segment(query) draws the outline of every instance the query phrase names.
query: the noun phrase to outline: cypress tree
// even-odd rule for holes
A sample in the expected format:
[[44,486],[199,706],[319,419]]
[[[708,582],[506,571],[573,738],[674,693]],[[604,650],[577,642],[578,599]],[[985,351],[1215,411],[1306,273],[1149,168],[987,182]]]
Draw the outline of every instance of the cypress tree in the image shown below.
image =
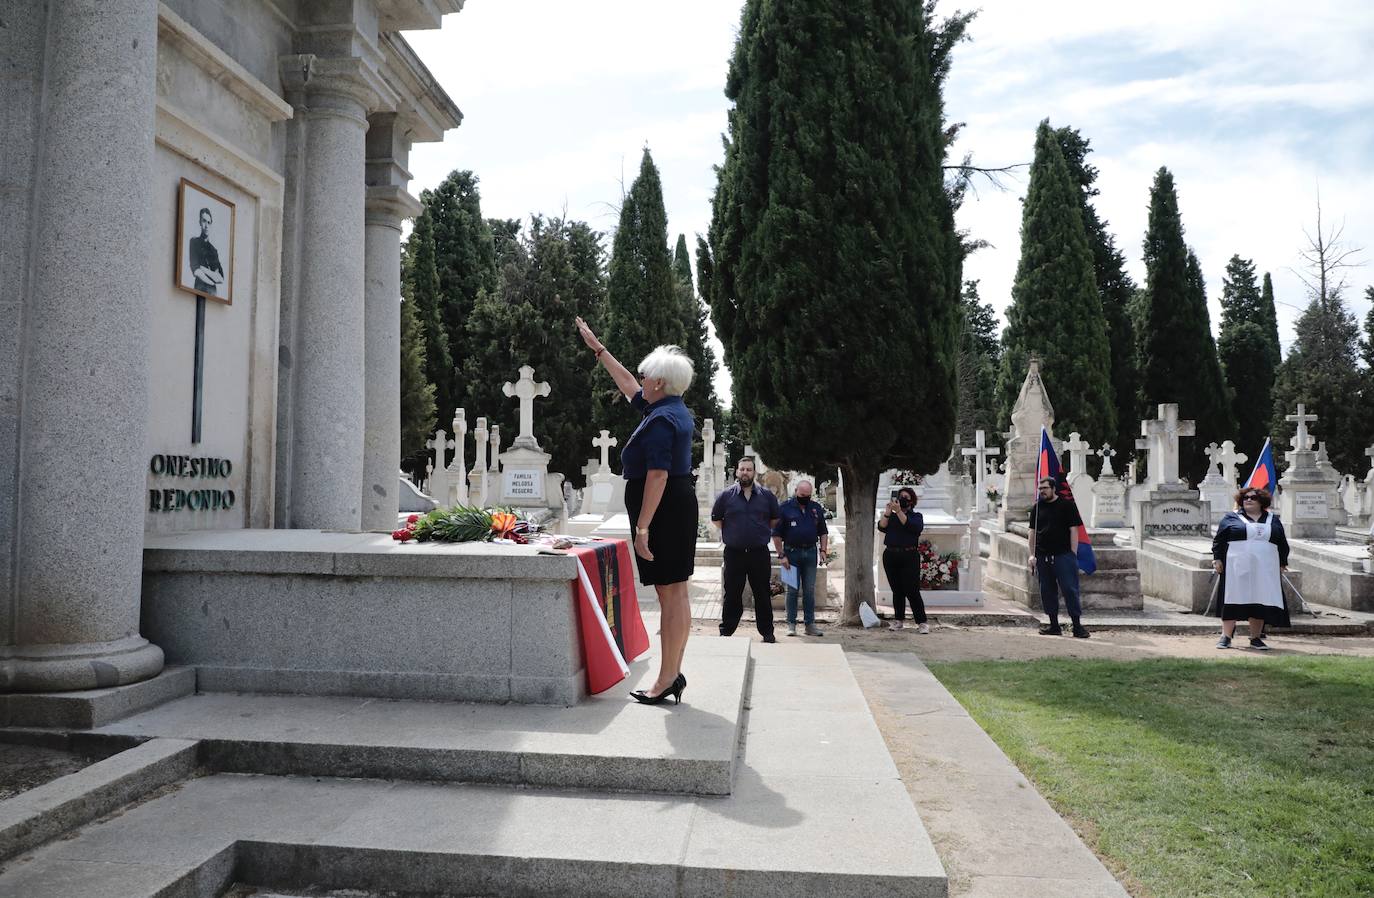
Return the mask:
[[976,279],[965,282],[962,296],[963,306],[963,322],[959,353],[958,378],[958,415],[956,432],[961,435],[966,445],[971,445],[977,430],[984,430],[987,444],[1001,446],[1002,440],[998,427],[996,386],[1001,350],[996,314],[993,306],[981,302]]
[[534,435],[551,459],[549,469],[563,473],[575,486],[581,484],[581,467],[592,452],[593,427],[587,416],[593,385],[593,368],[571,322],[580,315],[595,326],[604,316],[604,258],[599,235],[585,224],[534,215],[528,236],[503,268],[500,290],[490,293],[481,290],[468,323],[467,338],[471,350],[462,367],[475,399],[476,412],[501,427],[505,447],[518,433],[518,402],[502,393],[502,385],[517,378],[520,365],[534,366],[536,379],[550,383],[550,396],[535,402]]
[[999,386],[1003,420],[1008,420],[1031,355],[1041,359],[1041,372],[1056,413],[1056,433],[1078,431],[1090,440],[1114,438],[1117,432],[1112,386],[1110,349],[1092,255],[1084,228],[1079,186],[1072,181],[1056,132],[1043,120],[1038,128],[1021,230],[1021,254],[1008,311]]
[[[1227,266],[1221,298],[1222,314],[1218,351],[1227,388],[1232,398],[1232,412],[1237,425],[1235,441],[1245,454],[1255,456],[1270,435],[1269,422],[1274,402],[1273,389],[1280,361],[1266,331],[1268,323],[1263,307],[1264,302],[1253,262],[1234,254]],[[1272,313],[1272,298],[1268,307]]]
[[1163,166],[1157,172],[1151,189],[1148,226],[1144,241],[1144,258],[1147,274],[1137,331],[1139,351],[1143,416],[1153,417],[1159,403],[1178,403],[1181,418],[1196,420],[1196,437],[1180,443],[1180,473],[1195,484],[1206,473],[1207,463],[1203,450],[1209,442],[1236,438],[1231,409],[1210,327],[1203,279],[1197,259],[1186,246],[1173,177]]
[[[1364,325],[1366,335],[1361,345],[1363,358],[1369,374],[1374,375],[1374,285],[1366,288],[1365,298],[1371,307],[1365,318]],[[1269,277],[1266,273],[1266,285]]]
[[873,586],[871,560],[877,477],[888,466],[933,472],[949,454],[954,431],[962,253],[942,170],[946,147],[941,89],[951,49],[972,17],[964,15],[935,26],[928,5],[890,0],[797,0],[787,3],[747,0],[727,79],[726,94],[732,105],[702,278],[735,387],[731,415],[748,417],[750,440],[773,466],[814,471],[835,464],[845,473],[848,546],[843,622],[856,620],[859,601],[871,601]]
[[[718,364],[709,346],[708,313],[698,296],[693,280],[690,256],[684,235],[679,235],[674,252],[674,270],[678,285],[686,340],[683,348],[692,361],[696,373],[694,379],[692,407],[699,421],[709,418],[720,423],[720,405],[714,389],[714,379],[718,370]],[[702,454],[701,444],[698,439],[694,444],[694,458],[699,462]]]
[[408,470],[414,471],[413,459],[424,456],[426,440],[436,425],[435,387],[425,379],[425,348],[424,333],[413,301],[405,298],[401,304],[400,316],[401,328],[400,381],[401,457]]
[[1295,413],[1297,404],[1303,403],[1309,412],[1317,414],[1320,419],[1312,428],[1317,440],[1326,442],[1331,463],[1341,472],[1365,471],[1369,460],[1362,454],[1371,437],[1368,393],[1363,391],[1367,378],[1358,368],[1359,328],[1353,315],[1349,312],[1339,291],[1330,291],[1325,300],[1315,295],[1296,323],[1294,344],[1279,370],[1274,389],[1274,422],[1283,422],[1277,431],[1287,439],[1296,429],[1284,420],[1284,415]]
[[1086,161],[1091,149],[1090,142],[1075,129],[1065,126],[1056,131],[1072,179],[1078,186],[1084,227],[1093,257],[1095,276],[1110,348],[1112,397],[1117,422],[1116,433],[1103,436],[1125,458],[1133,454],[1134,441],[1140,434],[1140,420],[1138,404],[1139,382],[1134,331],[1128,307],[1137,286],[1126,272],[1124,253],[1115,246],[1114,238],[1090,201],[1101,192],[1094,185],[1099,171]]
[[406,269],[403,273],[406,294],[415,304],[414,313],[423,334],[425,374],[425,381],[433,385],[435,406],[439,417],[452,416],[457,392],[457,376],[450,348],[449,336],[442,317],[442,298],[436,259],[433,220],[427,207],[416,218],[405,256]]
[[[622,204],[617,231],[613,241],[608,278],[604,337],[617,357],[633,373],[642,358],[659,345],[686,346],[687,334],[684,324],[681,297],[667,241],[667,217],[663,201],[660,177],[649,150],[645,147],[639,172]],[[622,444],[641,419],[604,375],[595,382],[601,425],[617,436]],[[702,381],[695,377],[690,391],[685,398],[690,409],[702,389]]]
[[[482,216],[478,178],[470,170],[454,170],[434,190],[422,192],[421,197],[433,224],[433,235],[441,301],[441,315],[454,363],[460,366],[468,352],[466,326],[479,292],[493,293],[497,288],[498,274],[494,242],[490,225]],[[452,414],[453,407],[473,405],[474,396],[466,381],[460,381],[455,373],[454,385],[449,402],[440,404],[440,419]],[[442,386],[439,391],[441,401],[444,391]]]

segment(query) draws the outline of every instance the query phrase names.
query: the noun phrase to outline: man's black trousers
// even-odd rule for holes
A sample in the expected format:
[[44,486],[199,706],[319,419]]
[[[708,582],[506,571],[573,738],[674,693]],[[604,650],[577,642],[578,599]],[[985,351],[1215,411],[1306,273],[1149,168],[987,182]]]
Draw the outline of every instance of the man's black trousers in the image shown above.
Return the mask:
[[746,579],[753,594],[758,633],[766,637],[774,633],[772,603],[769,591],[772,556],[771,548],[767,546],[745,549],[726,546],[724,552],[723,595],[722,620],[720,626],[720,634],[727,637],[735,632],[743,612],[742,598]]

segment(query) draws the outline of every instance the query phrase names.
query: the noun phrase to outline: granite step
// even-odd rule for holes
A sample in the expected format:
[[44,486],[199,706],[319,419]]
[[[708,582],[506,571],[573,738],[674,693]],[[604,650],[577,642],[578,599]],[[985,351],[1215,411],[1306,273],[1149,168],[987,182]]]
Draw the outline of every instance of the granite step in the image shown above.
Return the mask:
[[[786,895],[801,898],[947,897],[948,880],[843,653],[837,645],[756,645],[731,759],[736,771],[732,791],[724,796],[582,791],[475,783],[390,782],[373,779],[220,773],[195,778],[34,851],[0,872],[0,894],[42,898],[213,898],[235,884],[280,891],[335,889],[415,894],[628,898],[745,898]],[[722,713],[706,687],[679,708],[635,708],[665,756],[692,754],[692,732]],[[270,725],[259,719],[263,737],[307,743],[312,733],[291,707],[278,706]],[[700,639],[688,666],[706,683],[706,667],[734,656],[709,653],[711,647],[747,640]],[[575,746],[616,723],[592,714],[582,725],[567,720],[566,739]],[[394,730],[391,744],[406,745],[425,731],[422,718]],[[889,839],[852,837],[859,831],[901,834],[902,851],[892,851]],[[443,728],[447,705],[429,705],[430,725]],[[523,736],[508,734],[513,749]]]
[[721,795],[730,793],[736,744],[749,671],[749,640],[741,638],[690,641],[683,667],[690,679],[682,707],[642,707],[628,698],[632,689],[651,687],[656,670],[655,654],[633,665],[631,676],[616,687],[570,708],[540,705],[423,702],[362,698],[209,693],[194,695],[92,730],[91,737],[132,742],[157,737],[199,740],[201,762],[213,771],[481,783],[596,790]]

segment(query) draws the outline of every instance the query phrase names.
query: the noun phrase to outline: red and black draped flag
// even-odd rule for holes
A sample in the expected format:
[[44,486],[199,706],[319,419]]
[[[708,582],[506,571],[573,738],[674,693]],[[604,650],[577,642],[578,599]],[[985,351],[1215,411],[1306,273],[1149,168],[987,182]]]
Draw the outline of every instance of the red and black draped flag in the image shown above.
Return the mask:
[[1278,478],[1270,439],[1266,438],[1266,441],[1251,473],[1243,485],[1243,489],[1264,489],[1272,495],[1276,492]]
[[595,694],[609,689],[628,675],[628,661],[633,661],[649,649],[649,638],[640,613],[635,590],[636,581],[627,543],[623,540],[611,540],[571,548],[579,564],[578,595],[578,612],[589,693]]
[[[1057,495],[1062,499],[1074,500],[1072,492],[1046,430],[1043,426],[1036,475],[1037,486],[1042,479],[1049,478],[1054,481]],[[1080,570],[1086,574],[1094,573],[1097,567],[1088,529],[1084,523],[1078,526],[1077,562]]]

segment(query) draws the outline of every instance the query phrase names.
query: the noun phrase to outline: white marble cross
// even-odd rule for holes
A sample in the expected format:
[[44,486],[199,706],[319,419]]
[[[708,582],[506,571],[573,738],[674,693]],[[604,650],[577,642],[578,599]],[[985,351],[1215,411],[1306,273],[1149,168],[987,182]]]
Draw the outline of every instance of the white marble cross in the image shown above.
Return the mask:
[[468,504],[467,473],[465,455],[465,448],[467,427],[464,408],[455,408],[453,423],[453,432],[456,450],[454,460],[449,467],[450,474],[457,477],[456,490],[462,504]]
[[1217,475],[1220,476],[1220,457],[1222,454],[1222,450],[1216,442],[1211,442],[1203,451],[1205,456],[1209,459],[1208,474],[1208,478],[1214,473],[1213,468],[1215,467]]
[[980,429],[975,431],[975,443],[973,447],[960,450],[961,454],[966,457],[973,457],[975,464],[975,509],[980,512],[986,510],[988,500],[984,484],[988,458],[1000,454],[1000,448],[986,446],[984,430]]
[[1364,452],[1365,455],[1370,458],[1370,469],[1371,473],[1374,473],[1374,445],[1370,445]]
[[478,417],[474,433],[475,442],[477,449],[473,473],[477,479],[479,492],[478,503],[481,508],[486,506],[488,495],[488,449],[489,435],[486,417]]
[[1087,474],[1087,457],[1091,449],[1091,445],[1081,439],[1081,434],[1075,431],[1070,433],[1070,438],[1064,445],[1065,450],[1069,452],[1070,471],[1079,474]]
[[433,463],[436,470],[447,469],[445,450],[455,448],[456,444],[454,440],[448,439],[446,431],[439,428],[432,439],[426,441],[425,446],[434,450],[434,459]]
[[1319,416],[1306,414],[1304,404],[1298,403],[1296,415],[1285,415],[1285,421],[1297,423],[1296,434],[1290,441],[1291,447],[1297,451],[1306,451],[1312,449],[1312,439],[1307,430],[1307,424],[1316,422]]
[[526,446],[538,448],[538,444],[533,435],[533,400],[537,397],[546,397],[550,395],[550,385],[546,382],[536,383],[533,378],[534,370],[531,366],[524,365],[519,368],[520,379],[514,383],[506,382],[501,389],[506,397],[519,397],[519,431],[511,446]]
[[1163,485],[1176,485],[1179,480],[1179,437],[1195,435],[1195,422],[1191,420],[1179,420],[1177,403],[1165,403],[1158,405],[1158,419],[1142,421],[1142,435],[1151,438],[1149,470],[1153,475],[1152,482]]
[[492,425],[490,429],[491,461],[490,460],[489,470],[496,471],[500,470],[500,462],[499,458],[500,454],[501,440],[499,425]]
[[1221,445],[1221,450],[1217,458],[1222,470],[1222,476],[1228,483],[1233,485],[1237,483],[1237,466],[1246,462],[1249,458],[1245,453],[1236,453],[1234,441],[1226,440]]
[[618,445],[618,440],[610,435],[608,430],[604,429],[600,431],[600,436],[592,441],[593,446],[600,450],[600,470],[596,473],[603,474],[610,474],[611,470],[609,465],[608,454],[611,447]]
[[1115,472],[1113,468],[1111,460],[1117,453],[1112,449],[1110,444],[1106,443],[1096,453],[1102,460],[1102,468],[1099,476],[1115,476]]

